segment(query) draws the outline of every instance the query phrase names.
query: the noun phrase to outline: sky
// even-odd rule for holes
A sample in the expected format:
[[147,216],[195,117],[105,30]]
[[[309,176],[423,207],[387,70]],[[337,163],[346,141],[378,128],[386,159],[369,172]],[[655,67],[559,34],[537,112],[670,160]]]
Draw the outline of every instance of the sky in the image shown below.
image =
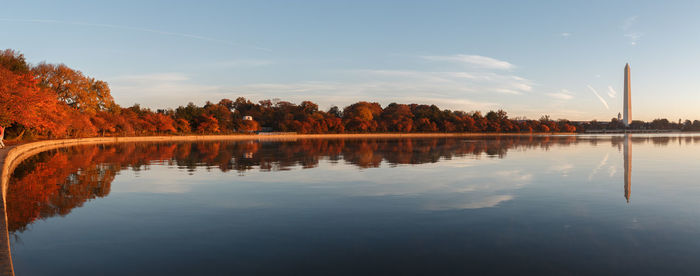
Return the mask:
[[510,116],[537,119],[544,115],[575,120],[609,120],[622,111],[623,69],[627,62],[632,68],[632,119],[700,119],[700,78],[700,67],[696,66],[700,58],[700,2],[689,1],[242,1],[0,1],[0,48],[20,50],[31,63],[63,63],[88,75],[108,82],[117,103],[125,107],[137,103],[154,109],[244,97],[254,101],[276,98],[297,103],[309,99],[325,110],[333,105],[343,107],[361,100],[378,102],[384,106],[392,102],[434,104],[444,109],[471,111],[504,109]]

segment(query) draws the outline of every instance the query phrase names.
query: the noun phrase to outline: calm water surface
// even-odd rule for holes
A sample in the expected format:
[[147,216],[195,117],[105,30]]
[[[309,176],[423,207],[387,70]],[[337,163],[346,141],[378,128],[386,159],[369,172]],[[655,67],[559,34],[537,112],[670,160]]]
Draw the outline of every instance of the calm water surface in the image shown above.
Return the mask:
[[471,137],[467,138],[318,140],[173,143],[147,143],[83,146],[49,151],[26,160],[13,174],[7,197],[7,213],[16,275],[417,275],[516,274],[700,274],[700,135],[652,136]]

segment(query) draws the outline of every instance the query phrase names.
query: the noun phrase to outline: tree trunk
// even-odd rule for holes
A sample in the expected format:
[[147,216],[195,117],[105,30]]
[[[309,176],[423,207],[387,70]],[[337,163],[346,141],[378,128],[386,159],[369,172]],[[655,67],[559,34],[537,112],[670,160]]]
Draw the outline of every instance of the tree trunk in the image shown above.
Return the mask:
[[[24,132],[25,134],[26,129],[25,127],[15,139],[16,141],[20,141],[22,139]],[[3,136],[2,138],[4,138]]]

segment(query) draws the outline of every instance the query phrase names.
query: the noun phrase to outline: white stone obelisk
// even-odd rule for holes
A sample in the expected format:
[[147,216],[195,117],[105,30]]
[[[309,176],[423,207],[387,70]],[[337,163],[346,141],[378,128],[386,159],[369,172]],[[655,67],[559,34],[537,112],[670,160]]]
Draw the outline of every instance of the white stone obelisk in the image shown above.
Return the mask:
[[624,70],[624,93],[623,116],[623,122],[625,127],[628,127],[632,120],[631,113],[631,92],[630,71],[630,67],[628,63],[627,63]]

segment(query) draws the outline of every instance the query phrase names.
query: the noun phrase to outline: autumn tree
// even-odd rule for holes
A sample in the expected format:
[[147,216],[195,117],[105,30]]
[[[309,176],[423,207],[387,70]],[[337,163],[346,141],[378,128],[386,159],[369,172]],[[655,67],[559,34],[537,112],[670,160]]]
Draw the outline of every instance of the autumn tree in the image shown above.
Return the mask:
[[161,113],[157,113],[153,114],[147,114],[148,121],[155,126],[157,132],[162,133],[174,133],[177,131],[175,127],[175,123],[172,117],[165,115]]
[[115,133],[117,129],[114,120],[110,114],[106,112],[98,112],[96,115],[91,117],[90,120],[102,137],[106,134]]
[[175,126],[178,132],[183,133],[188,133],[191,131],[191,127],[189,122],[187,120],[180,118],[179,118],[175,120]]
[[219,126],[221,131],[231,131],[235,129],[239,124],[234,118],[233,114],[229,108],[230,104],[225,101],[223,103],[215,104],[207,102],[204,107],[204,112],[209,115],[217,119]]
[[218,121],[216,118],[210,115],[203,114],[196,118],[197,124],[197,132],[202,133],[216,133],[220,132]]
[[331,106],[328,111],[327,113],[335,117],[342,118],[342,111],[336,106]]
[[244,120],[241,124],[239,130],[239,131],[246,132],[252,132],[260,130],[260,128],[259,123],[253,120]]
[[376,130],[379,124],[374,119],[382,114],[382,107],[377,103],[371,103],[362,101],[346,107],[343,111],[343,116],[346,130],[360,132],[372,132]]
[[19,124],[31,128],[35,128],[39,130],[49,130],[56,129],[57,122],[51,119],[50,113],[57,112],[56,97],[37,87],[37,82],[31,74],[27,73],[16,73],[4,67],[0,67],[0,126],[7,127],[13,124]]
[[20,74],[24,74],[29,73],[30,69],[29,65],[26,61],[24,55],[17,51],[9,49],[0,51],[0,66],[14,73]]
[[396,132],[410,132],[413,128],[413,114],[409,106],[404,104],[392,103],[385,107],[381,114],[381,123],[383,131]]
[[39,81],[39,86],[46,88],[54,92],[57,96],[59,100],[64,102],[70,106],[79,110],[90,114],[94,114],[98,111],[115,109],[116,105],[112,97],[109,87],[106,82],[85,76],[80,71],[74,70],[63,64],[54,65],[54,64],[41,63],[31,69]]
[[191,102],[190,102],[185,106],[180,106],[175,109],[175,113],[174,117],[177,119],[182,119],[189,122],[191,129],[197,129],[198,125],[198,120],[195,120],[203,115],[205,110]]

